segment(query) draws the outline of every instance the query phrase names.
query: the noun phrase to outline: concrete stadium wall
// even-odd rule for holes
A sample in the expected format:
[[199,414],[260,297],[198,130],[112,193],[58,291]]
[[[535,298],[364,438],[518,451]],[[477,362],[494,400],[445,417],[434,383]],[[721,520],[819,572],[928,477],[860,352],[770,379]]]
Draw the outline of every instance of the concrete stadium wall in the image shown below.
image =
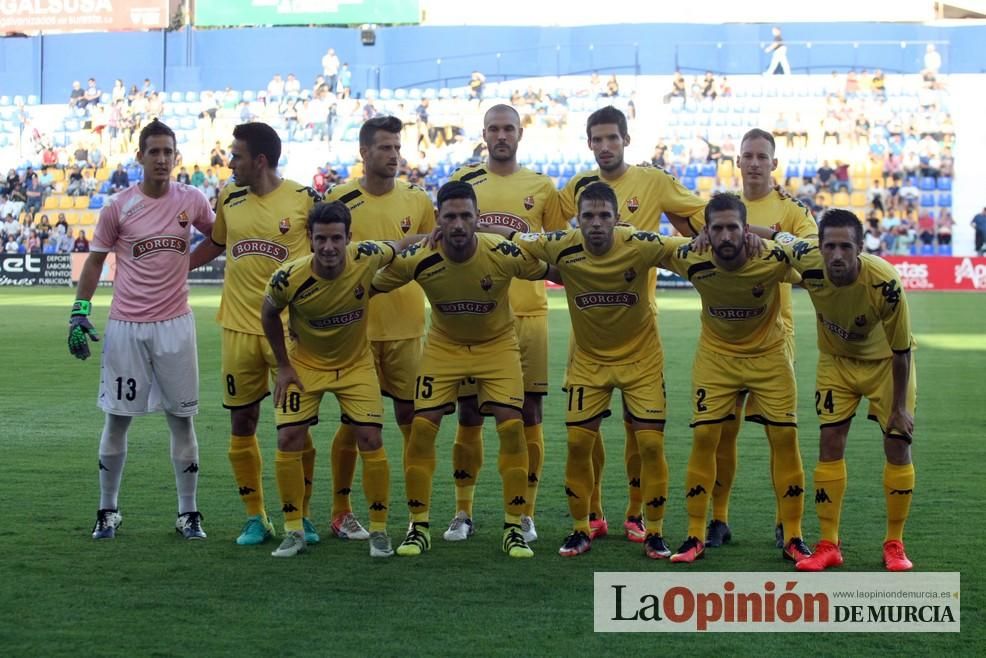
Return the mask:
[[[96,77],[104,91],[110,89],[114,78],[123,78],[128,85],[149,76],[158,88],[182,91],[231,87],[262,89],[273,74],[293,72],[307,85],[320,71],[320,58],[331,45],[343,61],[349,61],[356,93],[368,87],[455,86],[464,84],[473,70],[481,70],[491,79],[590,73],[667,74],[680,67],[686,73],[710,70],[724,74],[748,74],[763,71],[769,59],[760,46],[770,41],[770,24],[581,26],[577,27],[380,27],[375,47],[361,46],[358,30],[338,28],[270,28],[161,32],[57,35],[0,39],[0,95],[38,95],[45,103],[66,99],[72,80]],[[986,65],[979,48],[986,35],[986,26],[946,27],[917,24],[868,23],[790,24],[781,26],[789,45],[789,59],[795,72],[826,73],[834,69],[881,68],[889,72],[915,72],[921,69],[925,42],[937,42],[943,55],[945,73],[983,73]]]

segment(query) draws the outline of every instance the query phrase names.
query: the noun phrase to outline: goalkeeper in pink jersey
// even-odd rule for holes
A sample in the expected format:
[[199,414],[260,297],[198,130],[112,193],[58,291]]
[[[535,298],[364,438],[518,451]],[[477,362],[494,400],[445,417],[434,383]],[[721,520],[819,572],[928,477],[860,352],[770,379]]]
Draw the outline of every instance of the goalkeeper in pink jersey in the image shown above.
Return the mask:
[[143,169],[143,181],[115,195],[101,212],[89,253],[82,271],[69,323],[68,343],[71,354],[83,360],[90,356],[89,339],[100,340],[89,318],[92,298],[109,252],[116,254],[116,274],[101,358],[101,381],[97,405],[107,414],[99,447],[100,504],[92,534],[94,539],[112,539],[123,521],[118,507],[118,494],[127,452],[127,431],[133,417],[163,410],[170,430],[171,454],[178,496],[177,532],[187,539],[206,539],[197,505],[198,447],[192,419],[198,410],[198,367],[194,317],[188,303],[189,246],[192,226],[209,236],[215,215],[204,195],[196,188],[170,181],[177,151],[175,134],[169,127],[155,119],[140,132],[137,158]]

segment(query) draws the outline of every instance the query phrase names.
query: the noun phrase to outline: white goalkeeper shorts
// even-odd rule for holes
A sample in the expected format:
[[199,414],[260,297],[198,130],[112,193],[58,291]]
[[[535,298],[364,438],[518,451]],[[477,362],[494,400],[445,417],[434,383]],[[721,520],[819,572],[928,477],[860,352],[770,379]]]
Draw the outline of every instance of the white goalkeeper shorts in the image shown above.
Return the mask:
[[194,416],[198,410],[199,384],[195,323],[193,313],[189,313],[166,321],[144,323],[113,320],[108,321],[103,339],[101,363],[101,378],[98,406],[107,413],[124,416],[138,416],[162,410],[174,416]]

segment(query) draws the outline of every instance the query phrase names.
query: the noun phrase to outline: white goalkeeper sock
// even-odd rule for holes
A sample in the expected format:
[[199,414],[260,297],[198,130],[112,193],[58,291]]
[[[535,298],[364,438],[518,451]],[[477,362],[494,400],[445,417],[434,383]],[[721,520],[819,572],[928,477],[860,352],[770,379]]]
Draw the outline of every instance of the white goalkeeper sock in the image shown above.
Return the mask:
[[171,454],[175,477],[178,500],[178,514],[184,514],[188,512],[198,511],[196,499],[199,455],[196,435],[191,417],[178,417],[166,413],[167,420],[171,433]]
[[130,417],[106,414],[104,426],[99,447],[99,453],[100,509],[118,509],[118,496],[127,454],[127,430],[131,421]]

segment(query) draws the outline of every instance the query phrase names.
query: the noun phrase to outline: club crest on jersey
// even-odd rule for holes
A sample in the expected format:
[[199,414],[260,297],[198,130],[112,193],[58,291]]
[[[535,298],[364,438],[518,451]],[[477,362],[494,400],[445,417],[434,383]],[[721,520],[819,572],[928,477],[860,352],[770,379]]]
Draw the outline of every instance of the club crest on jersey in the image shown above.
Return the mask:
[[859,327],[865,326],[867,322],[865,314],[857,316],[854,320],[855,325]]
[[632,213],[636,212],[639,208],[639,199],[635,196],[627,200],[627,209]]
[[285,234],[289,231],[291,227],[289,218],[285,217],[285,218],[281,219],[279,223],[279,230],[281,234]]
[[135,242],[132,247],[132,257],[136,260],[148,255],[159,252],[168,251],[180,254],[186,253],[187,249],[187,242],[182,238],[171,236],[154,236]]
[[535,203],[533,196],[529,195],[524,198],[523,204],[526,210],[530,210],[534,207]]
[[189,221],[188,215],[185,211],[181,211],[177,216],[177,220],[179,225],[184,228],[188,225]]
[[634,268],[632,267],[627,270],[623,274],[625,281],[630,282],[636,278],[637,274]]
[[485,275],[480,281],[480,286],[484,291],[488,292],[492,288],[493,284],[492,280],[490,275]]
[[764,293],[764,288],[762,284],[756,284],[752,289],[752,295],[756,298],[761,297]]
[[407,216],[401,220],[400,225],[402,232],[406,234],[410,230],[411,226],[411,220],[410,216]]
[[358,284],[354,291],[354,295],[357,300],[361,300],[365,294],[365,290],[361,284]]

